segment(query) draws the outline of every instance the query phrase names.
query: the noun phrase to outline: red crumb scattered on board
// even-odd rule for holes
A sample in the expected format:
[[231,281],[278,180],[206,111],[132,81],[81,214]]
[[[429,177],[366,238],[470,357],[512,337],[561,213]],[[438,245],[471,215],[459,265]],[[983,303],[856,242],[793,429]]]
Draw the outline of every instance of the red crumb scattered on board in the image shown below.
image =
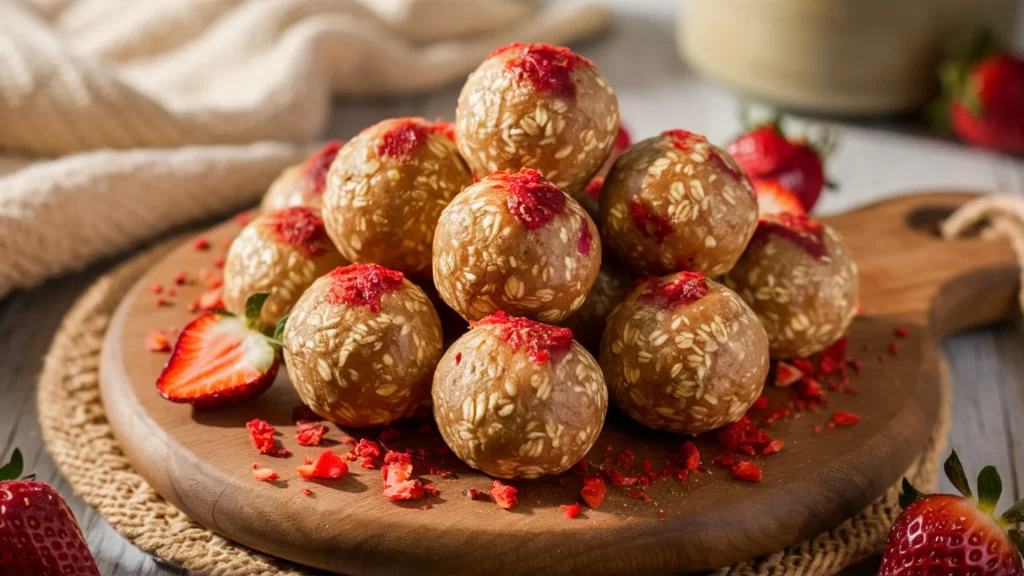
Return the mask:
[[838,410],[833,413],[831,422],[829,423],[838,426],[851,426],[860,422],[861,418],[859,415],[844,411]]
[[296,439],[299,444],[303,446],[315,446],[319,444],[328,431],[328,427],[316,421],[299,420],[296,424]]
[[583,486],[580,493],[582,498],[590,508],[595,509],[599,507],[604,500],[606,493],[607,487],[604,481],[598,477],[589,477],[583,479]]
[[336,479],[345,476],[349,470],[347,465],[341,457],[330,449],[326,449],[319,456],[316,461],[312,462],[307,458],[304,464],[297,467],[297,471],[300,476],[305,479]]
[[194,241],[193,245],[194,249],[199,250],[206,250],[210,248],[210,244],[209,240],[205,237],[199,237]]
[[732,477],[741,480],[753,482],[760,482],[762,478],[762,471],[756,464],[746,461],[741,461],[732,465],[731,471]]
[[162,330],[154,330],[147,333],[145,340],[146,349],[151,352],[168,352],[171,348],[167,335]]
[[580,507],[579,503],[574,503],[570,505],[561,505],[560,507],[563,511],[567,519],[573,519],[577,518],[580,512]]
[[518,490],[511,486],[505,484],[498,480],[494,480],[490,490],[491,495],[499,507],[506,509],[512,509],[518,502],[517,494]]
[[255,448],[262,454],[278,457],[283,457],[291,455],[291,452],[282,448],[277,448],[274,436],[275,432],[275,428],[264,420],[258,419],[253,419],[246,424],[252,442]]
[[280,478],[279,474],[275,471],[269,468],[257,468],[259,469],[254,469],[252,473],[254,478],[258,481],[263,482],[273,481]]

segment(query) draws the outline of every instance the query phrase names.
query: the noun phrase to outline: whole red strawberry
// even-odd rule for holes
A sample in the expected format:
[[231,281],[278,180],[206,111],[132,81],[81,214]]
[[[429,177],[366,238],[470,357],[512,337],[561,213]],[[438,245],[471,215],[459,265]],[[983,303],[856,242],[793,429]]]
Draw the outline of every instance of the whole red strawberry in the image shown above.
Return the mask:
[[971,43],[962,49],[957,57],[943,66],[941,74],[945,96],[940,105],[949,107],[939,111],[948,115],[949,125],[961,140],[974,145],[1024,155],[1024,59],[1006,51],[1002,44],[988,31],[983,31],[976,36]]
[[0,574],[33,574],[61,576],[99,576],[99,572],[83,535],[68,505],[50,485],[27,478],[17,479],[22,473],[23,463],[21,453],[16,448],[10,462],[0,469]]
[[1024,536],[1016,527],[1024,518],[1024,500],[1018,502],[997,518],[993,515],[1002,490],[1001,479],[993,466],[984,467],[978,477],[978,498],[974,498],[962,466],[954,450],[945,463],[946,474],[962,495],[923,495],[904,478],[900,503],[904,510],[896,520],[888,538],[879,575],[884,576],[912,576],[933,574],[946,576],[973,575],[998,576],[1024,576],[1021,552]]
[[786,135],[778,118],[770,122],[759,125],[741,135],[727,145],[726,149],[753,181],[767,180],[776,182],[795,196],[803,206],[802,211],[810,212],[816,204],[827,183],[823,169],[824,158],[829,154],[834,143],[831,133],[826,132],[821,142],[810,143],[806,138],[790,139]]

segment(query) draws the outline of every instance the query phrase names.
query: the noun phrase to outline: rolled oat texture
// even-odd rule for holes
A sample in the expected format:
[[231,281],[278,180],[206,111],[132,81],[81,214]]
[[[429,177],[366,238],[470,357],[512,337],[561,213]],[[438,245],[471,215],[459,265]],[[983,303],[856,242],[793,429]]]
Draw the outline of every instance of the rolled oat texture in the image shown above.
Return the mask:
[[504,478],[531,478],[563,472],[585,456],[596,440],[602,428],[607,410],[608,395],[599,365],[581,345],[573,340],[569,330],[499,313],[476,324],[445,353],[434,375],[433,396],[435,420],[444,440],[457,456],[467,464],[492,476]]
[[716,277],[728,271],[741,255],[757,225],[758,207],[751,184],[743,171],[725,151],[709,143],[703,136],[682,130],[672,130],[634,144],[617,160],[604,184],[600,197],[599,222],[606,248],[615,254],[635,275],[658,276],[681,271],[699,272],[709,277]]
[[809,356],[826,348],[844,335],[857,313],[859,285],[857,266],[838,233],[829,226],[803,216],[784,214],[763,216],[751,243],[736,265],[724,278],[724,283],[739,294],[757,315],[767,332],[772,357],[784,358]]
[[610,393],[618,405],[635,420],[651,428],[689,434],[698,434],[738,421],[760,395],[769,369],[768,339],[754,312],[733,291],[696,273],[684,272],[660,278],[653,278],[635,289],[611,315],[601,345],[600,362]]
[[601,245],[596,226],[580,205],[530,168],[516,173],[497,172],[468,188],[453,200],[440,217],[433,244],[434,282],[439,294],[450,307],[469,320],[478,320],[499,310],[545,322],[559,322],[581,307],[599,272],[601,261]]
[[517,171],[523,168],[535,168],[556,185],[578,199],[592,176],[596,174],[611,151],[618,133],[619,119],[618,102],[614,92],[592,62],[564,48],[537,44],[513,44],[495,51],[469,76],[459,97],[456,115],[456,131],[459,150],[477,177],[482,178],[496,170]]
[[386,425],[410,415],[430,395],[431,379],[442,350],[442,331],[439,318],[425,293],[400,273],[372,264],[354,264],[333,271],[317,280],[302,296],[291,312],[283,333],[285,363],[292,381],[301,399],[317,414],[340,425],[358,427]]
[[449,137],[445,135],[445,126],[426,122],[421,118],[401,118],[382,121],[364,130],[341,149],[330,168],[323,200],[324,219],[328,233],[341,253],[352,262],[375,263],[404,273],[415,279],[430,278],[432,240],[438,217],[451,200],[472,182],[472,176]]
[[346,262],[331,243],[325,232],[322,220],[315,209],[304,207],[294,207],[263,214],[249,223],[230,245],[226,258],[224,272],[223,297],[226,309],[244,316],[246,299],[253,294],[263,292],[269,293],[261,314],[261,322],[266,325],[276,324],[292,307],[306,289],[319,277]]

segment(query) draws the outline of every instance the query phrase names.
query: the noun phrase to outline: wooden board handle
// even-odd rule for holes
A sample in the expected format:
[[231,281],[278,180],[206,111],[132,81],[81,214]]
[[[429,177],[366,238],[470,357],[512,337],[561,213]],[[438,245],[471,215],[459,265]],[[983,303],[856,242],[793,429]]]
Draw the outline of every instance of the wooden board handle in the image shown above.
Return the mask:
[[959,191],[930,191],[886,200],[825,220],[842,234],[860,267],[862,314],[886,317],[929,326],[932,337],[939,338],[957,331],[1002,320],[1018,313],[1017,294],[1019,273],[1014,253],[1008,241],[975,237],[947,240],[938,235],[938,224],[956,209],[981,194]]

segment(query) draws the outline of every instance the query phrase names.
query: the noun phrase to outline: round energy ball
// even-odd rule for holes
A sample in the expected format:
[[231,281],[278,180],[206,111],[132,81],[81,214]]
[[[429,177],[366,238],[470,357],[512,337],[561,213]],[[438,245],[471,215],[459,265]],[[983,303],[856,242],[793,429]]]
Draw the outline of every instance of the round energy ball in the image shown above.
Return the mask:
[[385,425],[411,415],[430,393],[432,375],[442,350],[442,331],[439,318],[424,292],[398,272],[373,264],[353,264],[335,270],[318,279],[299,299],[288,318],[283,333],[283,351],[288,372],[301,399],[317,414],[337,424],[359,428]]
[[330,170],[324,197],[323,215],[328,234],[345,257],[354,262],[371,262],[400,271],[416,279],[430,278],[432,237],[440,213],[463,188],[472,184],[472,177],[451,140],[445,134],[445,125],[428,123],[421,118],[401,118],[383,121],[363,131],[341,149]]
[[439,219],[433,245],[434,283],[443,301],[466,319],[478,320],[498,310],[547,322],[560,322],[581,306],[598,274],[601,261],[601,248],[596,226],[580,205],[532,169],[524,169],[517,173],[496,172],[468,188],[446,208]]
[[232,242],[226,257],[223,282],[223,299],[227,310],[244,316],[246,299],[254,293],[269,292],[261,313],[261,321],[265,324],[275,324],[289,311],[302,294],[317,278],[345,262],[327,237],[322,220],[317,210],[307,207],[293,207],[265,213],[251,221]]
[[758,206],[752,186],[743,171],[727,153],[710,143],[702,136],[682,130],[673,130],[635,144],[616,161],[601,190],[599,220],[605,244],[636,275],[663,275],[680,271],[695,271],[710,277],[719,276],[730,269],[743,251],[757,224]]
[[261,211],[266,212],[296,206],[307,206],[320,210],[328,169],[344,143],[337,141],[330,141],[303,162],[286,168],[272,184],[264,195],[260,207]]
[[577,198],[610,153],[617,137],[619,121],[618,102],[613,90],[590,61],[565,48],[539,44],[515,43],[496,50],[468,78],[459,97],[455,125],[459,150],[477,177],[481,178],[497,170],[516,171],[524,167],[536,169],[556,185]]
[[830,227],[805,216],[785,213],[763,216],[749,245],[736,265],[724,278],[725,284],[737,292],[757,315],[767,332],[771,355],[778,358],[805,357],[825,349],[844,334],[855,316],[858,302],[858,276],[857,267],[839,235]]
[[571,331],[499,312],[478,322],[445,353],[435,373],[432,393],[435,419],[445,441],[455,454],[468,465],[492,476],[504,478],[535,478],[545,474],[560,474],[584,457],[599,436],[607,410],[607,391],[598,364],[581,345],[573,341]]
[[653,278],[636,288],[610,316],[601,345],[600,362],[610,391],[617,404],[632,418],[649,427],[678,433],[697,434],[738,421],[760,395],[769,369],[768,339],[755,314],[734,292],[698,273],[682,272],[661,278]]
[[607,318],[614,308],[624,300],[632,284],[629,278],[614,266],[605,264],[601,267],[597,278],[581,307],[571,315],[558,324],[571,329],[577,341],[594,354],[598,353]]

